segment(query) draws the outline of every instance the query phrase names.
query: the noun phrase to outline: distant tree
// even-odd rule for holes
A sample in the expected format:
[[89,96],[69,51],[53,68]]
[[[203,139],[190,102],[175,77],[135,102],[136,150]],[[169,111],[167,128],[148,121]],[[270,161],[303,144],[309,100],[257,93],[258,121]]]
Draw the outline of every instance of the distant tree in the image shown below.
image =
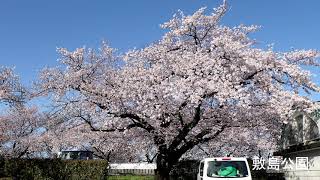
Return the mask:
[[40,123],[39,119],[40,117],[37,107],[29,107],[25,105],[30,99],[30,93],[21,85],[19,77],[15,75],[12,69],[4,67],[0,68],[0,69],[0,101],[1,105],[0,122],[0,152],[1,156],[8,157],[21,157],[25,156],[30,152],[30,148],[34,139],[35,135],[35,131]]
[[15,75],[12,69],[4,67],[1,67],[0,70],[0,102],[9,105],[16,105],[21,103],[25,100],[26,96],[26,92],[25,88],[23,88],[17,75]]
[[5,115],[0,115],[0,123],[1,121],[0,127],[1,131],[0,133],[2,138],[0,142],[0,154],[5,157],[10,158],[16,158],[27,157],[32,154],[36,152],[33,147],[37,141],[38,135],[37,130],[41,125],[40,121],[41,119],[38,113],[38,109],[35,107],[27,108],[29,107],[20,106],[19,107],[11,108],[6,111]]
[[[129,51],[119,59],[112,48],[104,44],[98,53],[91,49],[80,48],[72,52],[63,48],[59,49],[61,67],[44,69],[40,76],[39,88],[44,95],[51,95],[62,112],[76,109],[77,114],[65,114],[64,123],[85,123],[93,133],[110,133],[116,136],[123,134],[128,136],[135,148],[130,149],[144,149],[149,143],[156,148],[156,160],[158,172],[161,179],[167,179],[172,168],[182,157],[204,153],[208,155],[223,153],[229,153],[241,155],[260,149],[274,148],[282,123],[287,121],[290,114],[296,110],[308,110],[313,108],[313,103],[306,97],[300,95],[301,90],[318,92],[319,88],[311,81],[309,72],[301,69],[299,65],[317,65],[315,58],[319,53],[314,50],[295,50],[288,52],[275,52],[270,48],[265,50],[255,47],[255,41],[249,38],[249,34],[257,29],[257,26],[246,26],[242,25],[231,28],[218,23],[227,10],[225,3],[214,10],[213,14],[205,15],[205,7],[197,11],[192,15],[186,17],[181,11],[168,22],[164,23],[161,27],[169,30],[159,41],[142,49]],[[109,141],[113,143],[124,143],[121,141]]]

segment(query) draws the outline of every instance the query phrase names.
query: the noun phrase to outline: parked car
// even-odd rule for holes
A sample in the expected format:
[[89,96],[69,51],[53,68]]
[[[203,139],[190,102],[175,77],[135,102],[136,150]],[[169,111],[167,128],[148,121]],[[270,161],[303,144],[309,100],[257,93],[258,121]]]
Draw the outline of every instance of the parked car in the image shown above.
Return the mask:
[[62,152],[58,153],[58,158],[60,158],[66,160],[86,160],[93,159],[93,152],[89,151],[60,151]]
[[198,174],[197,175],[197,180],[234,180],[238,179],[245,180],[252,180],[250,169],[246,158],[236,157],[214,157],[212,158],[206,158],[200,161]]

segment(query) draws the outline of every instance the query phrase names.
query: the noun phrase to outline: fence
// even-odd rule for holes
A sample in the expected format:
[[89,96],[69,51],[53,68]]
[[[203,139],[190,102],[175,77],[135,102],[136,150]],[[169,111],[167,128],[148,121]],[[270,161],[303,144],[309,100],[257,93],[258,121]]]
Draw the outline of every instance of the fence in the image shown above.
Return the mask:
[[119,175],[126,174],[143,175],[155,175],[156,171],[156,164],[146,163],[126,163],[118,164],[112,163],[114,164],[109,164],[108,174],[111,175]]

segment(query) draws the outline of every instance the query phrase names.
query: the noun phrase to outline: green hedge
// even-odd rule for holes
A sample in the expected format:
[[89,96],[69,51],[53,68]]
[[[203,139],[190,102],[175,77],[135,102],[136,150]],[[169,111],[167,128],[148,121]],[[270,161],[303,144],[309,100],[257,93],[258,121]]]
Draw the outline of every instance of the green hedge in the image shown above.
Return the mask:
[[44,180],[54,180],[58,179],[65,180],[73,180],[102,179],[107,179],[107,167],[108,163],[103,160],[71,160],[49,159],[2,159],[0,162],[0,177],[11,177],[16,179],[31,180],[35,179]]

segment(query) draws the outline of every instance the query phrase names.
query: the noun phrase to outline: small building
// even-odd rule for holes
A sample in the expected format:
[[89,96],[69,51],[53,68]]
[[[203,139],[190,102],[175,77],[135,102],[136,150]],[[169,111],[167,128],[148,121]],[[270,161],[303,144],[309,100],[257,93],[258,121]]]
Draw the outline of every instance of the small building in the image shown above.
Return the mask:
[[93,152],[91,151],[62,151],[58,154],[58,158],[60,158],[66,160],[86,160],[93,159]]
[[[284,174],[286,180],[297,180],[295,179],[304,180],[320,180],[320,109],[310,114],[300,112],[296,112],[292,120],[287,124],[285,126],[283,130],[282,140],[280,145],[282,149],[274,153],[274,156],[283,156],[283,158],[292,160],[293,164],[293,169],[286,169]],[[306,159],[305,164],[308,167],[305,169],[301,169],[297,168],[300,159]]]

